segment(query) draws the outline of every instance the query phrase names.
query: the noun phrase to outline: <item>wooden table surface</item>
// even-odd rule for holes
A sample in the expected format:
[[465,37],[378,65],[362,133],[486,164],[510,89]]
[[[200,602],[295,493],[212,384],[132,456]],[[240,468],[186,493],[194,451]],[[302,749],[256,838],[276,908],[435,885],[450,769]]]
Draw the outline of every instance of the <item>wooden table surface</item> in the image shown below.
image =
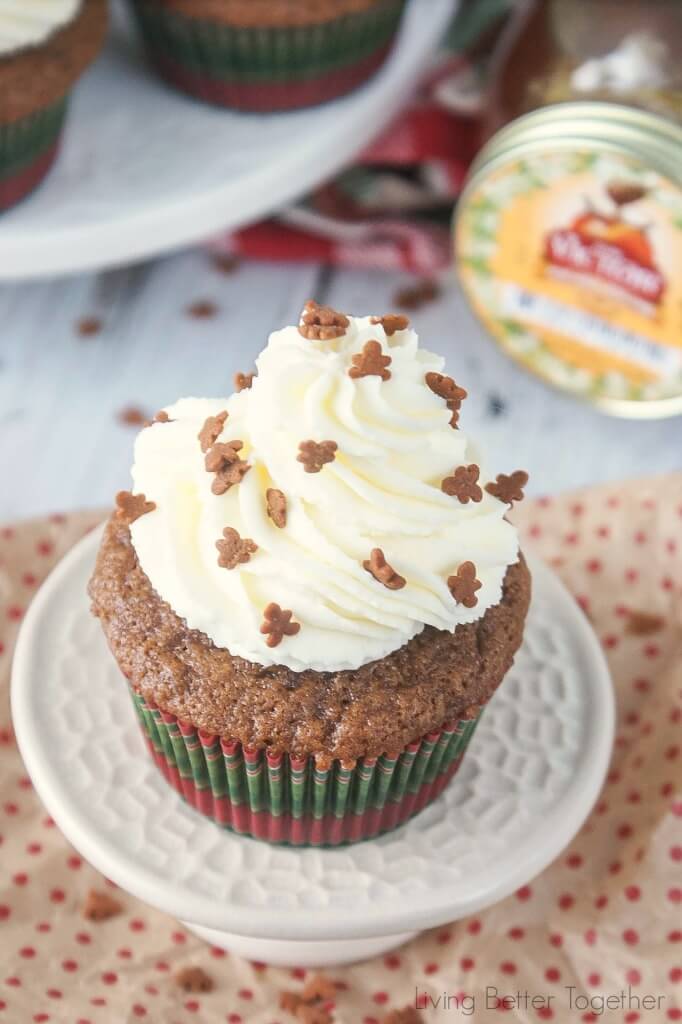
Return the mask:
[[[109,505],[115,491],[128,484],[135,425],[125,423],[186,395],[228,395],[235,370],[249,370],[272,329],[295,322],[304,301],[311,296],[357,314],[390,312],[396,290],[410,281],[404,276],[379,272],[321,269],[313,265],[243,264],[231,274],[218,271],[205,251],[198,248],[147,264],[106,273],[0,287],[0,522],[61,510]],[[441,297],[411,315],[425,346],[446,355],[449,370],[470,392],[462,417],[462,425],[488,453],[495,472],[525,467],[530,472],[532,493],[554,493],[591,483],[682,468],[682,419],[642,422],[613,419],[555,392],[514,365],[494,347],[473,319],[455,282],[448,276]],[[190,312],[197,304],[211,315],[199,317]],[[85,318],[94,333],[84,333],[80,325]]]

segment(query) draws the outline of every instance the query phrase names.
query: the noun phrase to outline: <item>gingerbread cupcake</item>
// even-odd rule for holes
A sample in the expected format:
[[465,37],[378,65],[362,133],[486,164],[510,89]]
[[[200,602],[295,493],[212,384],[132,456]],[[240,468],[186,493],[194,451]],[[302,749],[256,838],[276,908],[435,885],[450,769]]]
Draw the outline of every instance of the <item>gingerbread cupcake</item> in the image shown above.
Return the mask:
[[10,207],[30,193],[45,177],[56,157],[70,92],[76,81],[100,50],[107,25],[107,0],[0,0],[0,210]]
[[166,409],[136,440],[132,493],[121,493],[106,529],[90,589],[92,604],[129,686],[150,751],[170,783],[199,810],[221,825],[261,839],[298,844],[334,845],[375,836],[402,823],[438,796],[456,770],[486,705],[507,672],[522,639],[531,581],[506,511],[523,496],[526,473],[492,476],[482,467],[458,421],[466,392],[442,372],[444,360],[422,349],[404,316],[352,318],[309,302],[300,324],[272,334],[250,385],[226,399],[185,399]]
[[164,78],[179,89],[209,103],[245,110],[266,112],[314,105],[341,96],[367,80],[381,66],[391,47],[403,12],[405,0],[131,0],[150,59]]

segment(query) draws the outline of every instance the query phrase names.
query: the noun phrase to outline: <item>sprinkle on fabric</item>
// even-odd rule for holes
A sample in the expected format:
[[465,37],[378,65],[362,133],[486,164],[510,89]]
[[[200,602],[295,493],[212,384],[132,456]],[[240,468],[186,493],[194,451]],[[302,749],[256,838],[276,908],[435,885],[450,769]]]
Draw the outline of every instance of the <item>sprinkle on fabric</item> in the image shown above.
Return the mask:
[[363,561],[363,568],[368,572],[379,582],[389,589],[394,590],[402,589],[406,584],[406,580],[395,571],[386,560],[382,549],[378,548],[374,548],[371,552],[369,560]]
[[239,453],[243,447],[243,442],[239,440],[234,440],[226,443],[215,443],[205,456],[205,465],[207,472],[216,474],[211,489],[214,494],[219,496],[227,492],[233,485],[238,484],[251,468],[250,464],[240,458]]
[[350,323],[348,317],[327,306],[320,305],[313,300],[309,300],[304,306],[298,330],[303,337],[309,340],[331,340],[341,337],[345,334]]
[[130,491],[120,491],[116,497],[116,516],[130,524],[134,522],[142,516],[156,509],[156,504],[150,501],[148,502],[144,494],[133,495]]
[[281,490],[274,488],[269,488],[266,492],[266,503],[267,513],[269,517],[277,527],[281,529],[286,526],[287,518],[287,501],[285,495]]
[[524,497],[523,489],[526,485],[528,481],[528,473],[524,471],[518,470],[509,475],[498,474],[495,482],[490,482],[486,485],[485,490],[492,495],[501,501],[511,505],[515,502],[520,502]]
[[203,453],[207,452],[217,440],[221,433],[228,418],[228,414],[227,410],[223,410],[215,416],[209,416],[204,423],[198,435],[198,439]]
[[179,970],[175,975],[175,981],[178,987],[188,993],[211,992],[214,987],[213,980],[209,974],[200,967],[196,966],[189,966]]
[[479,602],[476,593],[483,585],[476,577],[477,570],[475,564],[469,561],[462,563],[455,574],[448,577],[447,584],[451,594],[456,602],[467,608],[472,608]]
[[236,529],[227,526],[223,531],[223,539],[216,541],[216,547],[219,553],[218,562],[219,566],[228,569],[234,569],[240,564],[248,562],[253,554],[258,550],[257,544],[249,538],[242,538]]
[[333,1019],[329,1011],[329,1006],[336,998],[337,993],[335,984],[323,974],[315,974],[300,993],[285,991],[280,992],[279,1006],[282,1010],[293,1015],[303,1024],[332,1024]]
[[444,479],[441,484],[442,491],[447,495],[457,497],[461,504],[466,504],[471,500],[477,503],[482,500],[483,493],[478,483],[480,471],[478,465],[472,464],[468,466],[460,466],[455,469],[453,475]]
[[631,610],[628,614],[627,622],[625,628],[626,633],[633,636],[648,636],[659,632],[665,627],[666,621],[662,616],[642,611]]
[[234,382],[235,390],[238,392],[251,388],[256,373],[250,373],[246,374],[241,372],[237,372],[234,377]]
[[424,1018],[415,1007],[409,1005],[401,1009],[397,1009],[390,1012],[383,1020],[382,1024],[424,1024]]
[[430,302],[434,301],[441,295],[441,289],[437,282],[431,279],[423,279],[413,286],[409,286],[397,291],[394,297],[394,302],[398,307],[412,311],[417,310]]
[[296,459],[303,464],[306,473],[319,473],[324,465],[334,461],[338,447],[337,443],[333,441],[328,441],[316,442],[312,440],[308,440],[300,443],[299,448],[299,454]]
[[374,375],[380,376],[385,381],[390,379],[391,373],[387,368],[392,362],[391,357],[384,355],[379,340],[370,340],[364,346],[362,352],[352,356],[353,365],[348,372],[352,380]]
[[85,919],[94,922],[100,922],[108,920],[119,915],[123,909],[122,903],[104,891],[90,889],[82,909],[82,914]]
[[370,321],[373,325],[381,325],[387,337],[391,337],[397,332],[405,330],[410,326],[410,321],[407,316],[400,314],[389,314],[382,317],[372,317]]
[[267,636],[266,645],[271,648],[278,646],[284,637],[296,635],[300,629],[300,624],[292,620],[293,611],[282,609],[277,603],[271,602],[264,610],[264,620],[260,628],[260,632]]

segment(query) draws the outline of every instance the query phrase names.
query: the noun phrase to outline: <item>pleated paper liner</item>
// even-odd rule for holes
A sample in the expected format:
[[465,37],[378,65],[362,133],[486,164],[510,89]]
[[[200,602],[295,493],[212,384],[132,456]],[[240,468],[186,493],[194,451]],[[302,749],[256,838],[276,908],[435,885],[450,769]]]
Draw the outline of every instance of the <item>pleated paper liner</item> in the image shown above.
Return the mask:
[[320,769],[312,757],[303,759],[243,747],[239,742],[207,734],[146,702],[140,694],[131,691],[142,730],[153,758],[169,783],[197,810],[218,824],[234,832],[275,843],[316,846],[335,846],[368,839],[396,828],[437,798],[454,774],[482,714],[474,719],[449,723],[417,740],[396,755],[362,759],[353,767],[346,767],[336,760],[329,769]]
[[47,174],[56,156],[67,105],[67,98],[62,98],[51,106],[14,122],[0,124],[0,211],[13,206],[35,189]]
[[306,26],[243,28],[206,19],[186,17],[148,0],[131,0],[150,57],[162,76],[178,88],[206,102],[239,109],[262,112],[290,109],[318,104],[348,93],[365,81],[380,67],[390,50],[405,6],[405,0],[377,0],[365,11],[346,14],[320,24]]

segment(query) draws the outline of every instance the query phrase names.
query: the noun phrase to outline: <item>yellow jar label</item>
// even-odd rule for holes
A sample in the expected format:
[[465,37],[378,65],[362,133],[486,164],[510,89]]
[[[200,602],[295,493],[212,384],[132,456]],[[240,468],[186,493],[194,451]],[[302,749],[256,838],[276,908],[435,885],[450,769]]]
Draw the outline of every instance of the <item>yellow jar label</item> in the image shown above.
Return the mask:
[[614,154],[548,152],[501,166],[468,192],[459,216],[456,241],[459,273],[466,292],[483,323],[511,355],[553,383],[587,397],[642,402],[682,395],[682,190],[639,163]]

